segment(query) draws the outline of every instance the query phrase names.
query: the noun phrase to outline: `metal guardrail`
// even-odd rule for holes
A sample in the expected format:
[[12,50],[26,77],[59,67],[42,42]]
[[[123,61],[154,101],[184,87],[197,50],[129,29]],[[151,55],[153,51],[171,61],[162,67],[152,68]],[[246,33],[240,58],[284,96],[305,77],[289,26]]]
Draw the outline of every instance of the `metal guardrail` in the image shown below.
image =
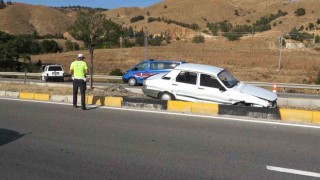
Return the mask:
[[[25,77],[23,76],[30,77],[38,77],[40,78],[42,74],[40,73],[28,73],[12,72],[0,72],[0,76],[21,76]],[[123,78],[120,76],[115,76],[99,75],[93,75],[93,78],[96,79],[114,80],[120,80]]]
[[[307,89],[316,90],[320,90],[320,85],[316,85],[302,84],[294,84],[282,83],[278,83],[276,84],[277,88],[286,88],[290,89],[288,88],[297,89]],[[245,83],[261,87],[273,87],[274,83],[260,82],[245,82]]]
[[[277,83],[277,88],[283,88],[284,90],[289,89],[301,89],[316,90],[317,92],[318,95],[320,90],[320,85],[316,85],[300,84],[295,84],[281,83]],[[27,76],[24,78],[31,77],[40,77],[41,75],[41,73],[28,73],[10,72],[0,72],[0,76]],[[95,79],[112,80],[120,80],[123,78],[120,76],[116,76],[98,75],[93,75],[94,80]],[[261,87],[273,87],[274,83],[260,82],[245,82],[245,83]]]

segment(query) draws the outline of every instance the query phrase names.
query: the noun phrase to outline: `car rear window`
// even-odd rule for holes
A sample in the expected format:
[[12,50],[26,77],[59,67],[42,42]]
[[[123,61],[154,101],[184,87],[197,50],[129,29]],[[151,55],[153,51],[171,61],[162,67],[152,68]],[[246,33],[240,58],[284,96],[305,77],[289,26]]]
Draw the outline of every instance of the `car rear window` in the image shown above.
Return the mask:
[[59,66],[50,66],[48,70],[49,71],[62,71],[62,68]]
[[181,71],[183,72],[180,72],[178,76],[176,78],[176,82],[178,82],[183,83],[196,85],[197,77],[197,73],[191,72],[187,72]]

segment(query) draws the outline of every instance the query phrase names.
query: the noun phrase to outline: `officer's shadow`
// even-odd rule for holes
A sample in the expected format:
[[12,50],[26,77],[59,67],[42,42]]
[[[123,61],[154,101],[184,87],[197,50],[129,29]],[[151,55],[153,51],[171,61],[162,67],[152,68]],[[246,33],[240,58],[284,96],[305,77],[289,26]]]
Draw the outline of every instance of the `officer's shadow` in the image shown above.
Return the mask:
[[105,97],[101,96],[94,96],[92,99],[92,105],[88,107],[87,106],[87,110],[92,110],[105,106]]
[[89,110],[91,110],[97,109],[103,106],[96,106],[92,105],[86,108],[87,112]]
[[24,136],[26,135],[24,134],[20,134],[19,132],[7,129],[0,128],[0,146],[4,145],[17,140],[23,137]]

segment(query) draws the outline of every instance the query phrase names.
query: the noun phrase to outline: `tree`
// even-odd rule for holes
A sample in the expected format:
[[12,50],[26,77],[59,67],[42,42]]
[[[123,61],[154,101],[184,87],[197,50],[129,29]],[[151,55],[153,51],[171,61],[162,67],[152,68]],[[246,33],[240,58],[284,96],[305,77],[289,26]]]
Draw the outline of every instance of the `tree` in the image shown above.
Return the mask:
[[308,25],[310,31],[314,29],[315,28],[315,24],[311,23],[309,23],[309,27]]
[[0,9],[2,9],[6,7],[6,6],[3,0],[0,0]]
[[42,54],[43,53],[56,53],[62,51],[62,48],[60,48],[57,42],[53,40],[44,40],[40,42],[40,46]]
[[90,10],[82,10],[78,11],[76,16],[77,18],[73,26],[70,27],[69,32],[73,37],[84,42],[85,47],[88,48],[90,55],[90,76],[91,78],[90,85],[91,90],[93,86],[93,66],[94,50],[97,45],[101,44],[106,35],[107,30],[105,29],[104,24],[106,20],[105,15],[96,10],[92,9],[88,9]]

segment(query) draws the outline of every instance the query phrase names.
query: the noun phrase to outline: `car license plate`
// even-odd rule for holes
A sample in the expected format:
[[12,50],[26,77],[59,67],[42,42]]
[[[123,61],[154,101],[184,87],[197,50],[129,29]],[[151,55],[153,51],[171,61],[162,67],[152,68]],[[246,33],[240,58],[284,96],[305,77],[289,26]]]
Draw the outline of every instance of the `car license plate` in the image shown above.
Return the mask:
[[53,72],[52,74],[56,76],[57,75],[59,75],[59,72]]

